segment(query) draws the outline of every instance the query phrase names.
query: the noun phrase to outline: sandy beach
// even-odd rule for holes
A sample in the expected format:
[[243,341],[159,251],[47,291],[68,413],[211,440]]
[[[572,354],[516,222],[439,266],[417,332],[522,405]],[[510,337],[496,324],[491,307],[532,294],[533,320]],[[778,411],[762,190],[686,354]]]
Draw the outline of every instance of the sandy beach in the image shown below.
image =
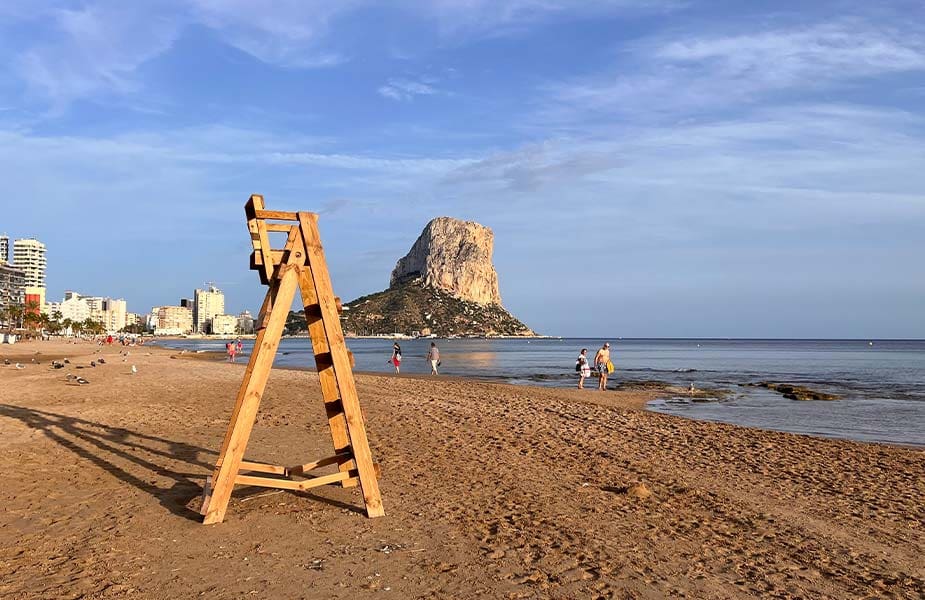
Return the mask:
[[[925,593],[925,451],[809,437],[683,419],[639,410],[654,392],[619,393],[511,386],[451,379],[358,375],[358,385],[375,460],[381,465],[385,518],[366,519],[358,490],[330,486],[300,494],[238,487],[223,525],[203,526],[197,513],[203,481],[214,464],[244,366],[186,358],[164,348],[132,348],[124,363],[119,348],[57,342],[32,342],[0,347],[0,470],[5,476],[0,517],[0,598],[390,598],[921,598]],[[248,459],[294,465],[331,454],[316,374],[308,371],[276,370],[272,374],[248,450]],[[89,385],[69,385],[67,372],[87,378]],[[51,358],[69,358],[66,369],[51,370]],[[107,363],[93,368],[88,363],[101,355]],[[2,365],[4,357],[26,368]]]

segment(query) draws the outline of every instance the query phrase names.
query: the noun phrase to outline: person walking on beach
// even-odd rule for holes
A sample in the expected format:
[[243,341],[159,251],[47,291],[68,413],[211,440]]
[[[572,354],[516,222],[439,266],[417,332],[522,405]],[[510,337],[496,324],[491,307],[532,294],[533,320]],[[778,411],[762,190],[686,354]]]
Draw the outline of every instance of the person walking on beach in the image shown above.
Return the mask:
[[401,347],[397,342],[393,344],[393,352],[390,361],[394,366],[396,373],[400,373],[400,366],[402,357],[401,354]]
[[228,355],[228,362],[235,363],[236,346],[233,342],[227,342],[226,345],[226,351]]
[[236,354],[241,354],[243,351],[243,343],[241,339],[239,337],[236,342]]
[[578,389],[584,389],[584,380],[589,377],[591,373],[591,369],[587,354],[587,348],[583,348],[577,358],[576,367],[579,372],[579,376]]
[[610,356],[610,345],[609,342],[603,345],[601,349],[598,350],[594,361],[596,369],[600,376],[599,385],[599,390],[603,392],[606,388],[607,380],[609,372]]
[[438,375],[438,371],[437,369],[440,364],[440,353],[437,347],[435,342],[432,342],[430,349],[427,355],[427,360],[429,360],[431,367],[431,375]]

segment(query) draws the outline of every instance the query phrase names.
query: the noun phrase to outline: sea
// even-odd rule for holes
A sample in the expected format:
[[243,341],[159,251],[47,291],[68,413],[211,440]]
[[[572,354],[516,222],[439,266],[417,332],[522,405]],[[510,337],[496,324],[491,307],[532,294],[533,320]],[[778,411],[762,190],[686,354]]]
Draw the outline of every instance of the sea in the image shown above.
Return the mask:
[[[825,437],[925,447],[925,340],[609,339],[553,338],[545,339],[430,339],[399,340],[403,353],[402,373],[429,374],[429,365],[425,359],[431,340],[436,342],[441,354],[441,374],[517,384],[567,387],[576,386],[575,359],[583,347],[593,356],[602,343],[609,340],[616,369],[610,381],[616,384],[656,381],[686,388],[729,390],[722,401],[693,401],[686,394],[668,395],[648,403],[648,410],[685,417]],[[348,339],[359,372],[394,373],[390,358],[393,339]],[[798,384],[843,397],[834,401],[793,401],[767,389],[744,385],[764,381]],[[274,364],[279,367],[314,367],[314,360],[308,338],[284,338]],[[157,342],[161,345],[195,351],[225,351],[222,340],[183,339]],[[245,361],[253,341],[245,340]],[[593,379],[587,394],[598,393]]]

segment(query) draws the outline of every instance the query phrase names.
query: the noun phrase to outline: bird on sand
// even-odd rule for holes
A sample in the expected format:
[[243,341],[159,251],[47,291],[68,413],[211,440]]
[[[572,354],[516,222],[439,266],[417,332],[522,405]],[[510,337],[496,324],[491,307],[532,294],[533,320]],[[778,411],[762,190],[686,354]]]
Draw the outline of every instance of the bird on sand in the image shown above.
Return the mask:
[[25,367],[26,366],[20,363],[16,363],[15,368],[18,369],[24,369]]
[[132,374],[136,374],[137,372],[137,367],[134,365],[132,365],[131,370]]

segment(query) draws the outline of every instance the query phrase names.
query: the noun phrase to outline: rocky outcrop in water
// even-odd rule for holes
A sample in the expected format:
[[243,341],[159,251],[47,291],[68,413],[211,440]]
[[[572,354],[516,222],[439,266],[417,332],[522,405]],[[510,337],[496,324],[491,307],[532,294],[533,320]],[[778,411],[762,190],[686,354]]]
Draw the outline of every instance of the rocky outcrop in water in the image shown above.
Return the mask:
[[478,223],[440,216],[427,224],[407,255],[400,259],[391,275],[390,287],[408,279],[419,279],[422,285],[448,292],[459,299],[484,305],[494,304],[501,305],[498,278],[492,262],[494,239],[492,230]]
[[787,399],[803,401],[816,400],[823,400],[827,401],[840,399],[841,397],[837,395],[818,391],[806,387],[783,383],[764,382],[744,384],[745,387],[762,387],[780,393]]
[[375,335],[396,333],[445,336],[533,336],[534,332],[502,307],[498,278],[492,262],[494,236],[490,229],[477,223],[441,216],[427,224],[407,255],[400,259],[392,273],[388,290],[359,298],[345,305],[342,319],[345,332],[358,335]]

